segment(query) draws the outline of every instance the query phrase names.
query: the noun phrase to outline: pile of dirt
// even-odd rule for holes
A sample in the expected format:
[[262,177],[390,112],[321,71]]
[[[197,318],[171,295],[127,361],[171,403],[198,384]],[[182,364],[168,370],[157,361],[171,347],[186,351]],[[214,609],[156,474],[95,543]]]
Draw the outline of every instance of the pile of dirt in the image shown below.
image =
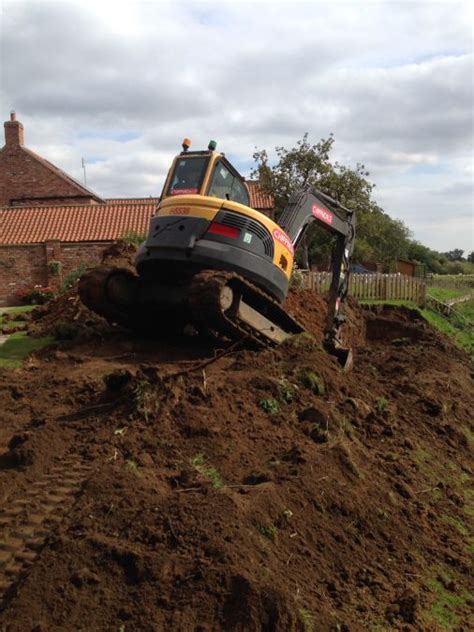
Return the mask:
[[364,313],[353,303],[348,313],[347,336],[357,345],[354,369],[347,375],[321,347],[324,300],[304,293],[290,296],[288,305],[315,338],[298,336],[274,350],[226,352],[192,337],[173,342],[147,341],[111,333],[100,341],[79,340],[30,360],[22,369],[0,373],[0,406],[4,412],[0,466],[1,522],[6,534],[0,553],[0,587],[4,593],[0,623],[7,632],[134,630],[192,632],[414,630],[472,629],[473,596],[469,593],[469,525],[472,496],[469,443],[472,439],[473,377],[467,356],[430,328],[414,311],[384,308]]
[[[110,326],[106,320],[87,308],[81,301],[77,294],[77,283],[69,291],[62,293],[54,299],[35,309],[31,316],[33,324],[28,328],[30,334],[34,336],[52,336],[60,340],[80,340],[103,339],[110,335]],[[135,245],[119,240],[106,247],[102,254],[102,265],[129,269],[134,270],[133,261],[137,250]]]
[[135,271],[134,261],[137,251],[137,247],[133,244],[123,240],[117,240],[102,251],[102,264],[113,267],[120,267],[129,269]]
[[[291,289],[284,304],[286,310],[293,315],[318,342],[323,341],[327,315],[327,296],[316,294],[312,289]],[[344,308],[344,316],[345,320],[341,334],[341,342],[348,347],[359,345],[365,341],[365,318],[359,304],[353,299],[349,297]]]
[[111,325],[103,318],[87,308],[81,301],[77,293],[78,288],[74,287],[70,290],[61,294],[47,303],[36,308],[31,314],[31,320],[28,327],[29,334],[36,337],[52,336],[60,341],[102,339],[110,336]]

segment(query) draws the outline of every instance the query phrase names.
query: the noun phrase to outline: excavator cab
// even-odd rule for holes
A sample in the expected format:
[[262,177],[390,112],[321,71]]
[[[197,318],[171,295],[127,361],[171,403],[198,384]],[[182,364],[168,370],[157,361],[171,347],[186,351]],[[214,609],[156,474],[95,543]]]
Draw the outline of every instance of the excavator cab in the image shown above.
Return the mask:
[[214,141],[210,141],[208,151],[189,152],[190,141],[185,139],[189,144],[182,143],[186,148],[174,161],[167,178],[163,191],[161,199],[171,196],[182,195],[195,195],[207,196],[235,202],[250,207],[249,193],[244,180],[223,154],[219,154],[214,151],[216,145]]

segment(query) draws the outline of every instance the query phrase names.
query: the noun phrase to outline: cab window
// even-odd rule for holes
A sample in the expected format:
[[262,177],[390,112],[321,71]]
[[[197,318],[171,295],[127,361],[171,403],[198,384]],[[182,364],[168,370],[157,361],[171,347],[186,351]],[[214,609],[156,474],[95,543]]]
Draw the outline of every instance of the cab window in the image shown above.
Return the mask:
[[168,195],[198,194],[201,188],[208,159],[207,157],[202,157],[194,158],[188,157],[178,158],[175,169],[168,191]]
[[246,188],[242,181],[227,168],[222,161],[218,161],[216,165],[208,193],[208,196],[231,200],[249,206],[249,196]]

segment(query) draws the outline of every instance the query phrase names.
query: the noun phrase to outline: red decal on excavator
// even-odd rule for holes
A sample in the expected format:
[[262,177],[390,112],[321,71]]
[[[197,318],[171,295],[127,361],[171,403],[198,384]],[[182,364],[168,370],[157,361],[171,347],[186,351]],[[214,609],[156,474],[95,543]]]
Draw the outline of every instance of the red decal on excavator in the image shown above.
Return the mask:
[[278,229],[274,229],[273,232],[273,237],[278,241],[284,246],[286,247],[289,252],[293,255],[294,254],[294,250],[293,245],[289,237],[282,231]]
[[330,211],[323,207],[313,203],[312,208],[312,212],[313,216],[327,224],[331,225],[333,222],[333,215]]
[[188,215],[190,212],[190,207],[176,207],[172,209],[171,209],[170,213],[180,215]]
[[198,188],[174,188],[171,192],[170,194],[173,195],[195,194],[198,192]]

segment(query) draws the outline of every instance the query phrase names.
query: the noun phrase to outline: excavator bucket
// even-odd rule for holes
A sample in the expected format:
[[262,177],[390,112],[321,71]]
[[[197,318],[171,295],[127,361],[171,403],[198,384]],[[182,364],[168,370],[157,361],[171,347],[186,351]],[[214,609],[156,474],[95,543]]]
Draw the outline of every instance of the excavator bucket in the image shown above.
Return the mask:
[[336,349],[332,352],[336,357],[339,363],[342,367],[343,371],[347,372],[351,370],[353,365],[353,353],[352,349],[348,348],[343,348],[341,347]]
[[328,340],[324,343],[324,347],[328,353],[336,357],[344,372],[347,372],[351,370],[353,365],[353,349],[341,346],[341,345],[330,340]]

